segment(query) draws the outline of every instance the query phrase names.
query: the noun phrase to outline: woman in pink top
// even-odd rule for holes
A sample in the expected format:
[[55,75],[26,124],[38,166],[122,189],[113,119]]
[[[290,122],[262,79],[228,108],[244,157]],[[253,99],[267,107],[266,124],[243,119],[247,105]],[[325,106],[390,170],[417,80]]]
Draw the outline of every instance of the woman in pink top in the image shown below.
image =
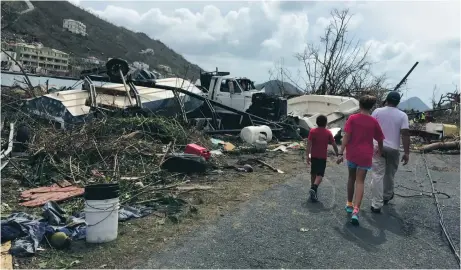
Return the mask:
[[[364,182],[367,172],[372,168],[372,159],[374,152],[373,140],[378,141],[378,156],[382,152],[384,136],[378,121],[369,114],[377,99],[373,96],[367,95],[360,98],[359,102],[360,108],[360,113],[354,114],[349,117],[344,128],[345,133],[339,153],[338,164],[343,161],[343,153],[346,148],[346,156],[349,173],[347,189],[347,203],[345,208],[348,213],[352,213],[351,221],[354,225],[358,225],[358,215],[364,192]],[[352,202],[355,192],[355,206]]]

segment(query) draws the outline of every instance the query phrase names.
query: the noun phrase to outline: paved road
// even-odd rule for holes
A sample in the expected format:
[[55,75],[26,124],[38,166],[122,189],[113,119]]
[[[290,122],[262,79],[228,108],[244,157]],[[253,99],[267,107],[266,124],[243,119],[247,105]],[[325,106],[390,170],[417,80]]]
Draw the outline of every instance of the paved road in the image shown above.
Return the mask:
[[[216,224],[205,227],[172,243],[164,250],[151,256],[145,265],[140,265],[139,268],[460,268],[456,261],[443,236],[438,222],[438,217],[433,197],[421,196],[406,198],[398,196],[387,206],[382,214],[376,215],[369,211],[370,195],[368,186],[361,214],[361,227],[351,226],[343,208],[346,200],[346,168],[341,165],[327,168],[326,178],[319,191],[320,202],[315,204],[306,201],[309,186],[307,184],[308,175],[304,174],[265,192],[259,197],[242,204],[238,210],[220,219]],[[459,165],[459,156],[427,155],[431,175],[438,190],[450,194],[451,199],[440,199],[444,207],[443,211],[449,231],[453,237],[459,252],[459,186],[460,182]],[[405,167],[399,167],[396,193],[406,196],[431,190],[430,182],[425,173],[422,157],[414,154],[411,163]]]

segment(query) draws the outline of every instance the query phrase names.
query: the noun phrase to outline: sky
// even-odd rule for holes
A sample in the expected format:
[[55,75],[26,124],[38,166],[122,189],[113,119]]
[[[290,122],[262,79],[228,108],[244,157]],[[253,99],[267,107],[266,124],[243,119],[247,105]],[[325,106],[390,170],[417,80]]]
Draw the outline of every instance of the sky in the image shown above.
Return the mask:
[[453,90],[460,84],[460,1],[344,1],[340,2],[324,1],[320,2],[306,1],[160,1],[92,1],[72,0],[70,1],[117,25],[122,25],[129,29],[145,33],[154,39],[158,39],[193,63],[198,65],[205,70],[213,71],[217,67],[221,70],[230,72],[234,76],[246,76],[259,83],[267,81],[271,78],[269,70],[283,63],[283,67],[289,70],[291,77],[302,76],[303,65],[293,56],[303,51],[307,44],[318,44],[320,37],[331,18],[330,12],[335,8],[340,10],[348,8],[353,15],[348,31],[349,36],[360,42],[361,46],[370,48],[369,53],[370,60],[374,63],[372,70],[375,75],[386,74],[390,86],[395,86],[417,60],[419,64],[410,76],[404,89],[404,99],[417,96],[429,105],[436,85],[436,95]]

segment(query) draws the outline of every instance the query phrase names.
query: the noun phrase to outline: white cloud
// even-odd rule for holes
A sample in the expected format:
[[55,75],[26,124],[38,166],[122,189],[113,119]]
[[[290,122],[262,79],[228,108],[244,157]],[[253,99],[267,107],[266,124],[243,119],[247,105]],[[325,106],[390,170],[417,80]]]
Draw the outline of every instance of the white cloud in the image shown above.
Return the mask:
[[439,89],[453,90],[452,82],[459,83],[460,63],[460,5],[459,1],[417,2],[391,2],[387,1],[369,2],[282,2],[274,1],[252,2],[207,2],[202,4],[195,2],[108,2],[82,2],[78,3],[100,16],[115,23],[137,31],[144,32],[153,38],[159,39],[192,62],[206,69],[213,69],[217,66],[221,69],[240,75],[244,75],[260,81],[267,79],[269,75],[267,71],[273,63],[283,58],[285,65],[289,66],[293,74],[297,74],[293,54],[303,49],[306,42],[318,42],[323,30],[330,22],[331,9],[348,7],[354,16],[349,23],[348,35],[362,41],[363,46],[370,46],[370,60],[377,62],[373,70],[377,73],[386,72],[392,84],[396,84],[417,60],[421,62],[410,76],[407,85],[408,97],[418,95],[427,103],[432,94],[433,84],[439,85]]
[[79,6],[80,4],[80,0],[66,0],[76,6]]
[[277,30],[273,33],[270,39],[265,40],[260,44],[264,47],[274,50],[279,50],[283,48],[284,54],[289,53],[293,54],[302,50],[306,41],[308,28],[309,26],[307,15],[302,13],[299,14],[293,13],[289,14],[284,14],[279,17],[279,21]]

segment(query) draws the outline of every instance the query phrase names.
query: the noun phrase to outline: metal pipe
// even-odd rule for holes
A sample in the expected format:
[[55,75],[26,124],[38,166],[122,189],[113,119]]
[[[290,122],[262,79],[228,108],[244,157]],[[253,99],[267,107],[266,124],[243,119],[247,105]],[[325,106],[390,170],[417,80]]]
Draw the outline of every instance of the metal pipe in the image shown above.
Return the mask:
[[123,73],[121,69],[119,69],[119,71],[124,87],[127,94],[127,97],[130,103],[130,105],[133,105],[133,101],[132,103],[130,92],[127,86]]
[[393,91],[397,91],[406,80],[410,74],[411,74],[414,69],[419,63],[420,62],[416,62],[412,67],[406,74],[402,80],[397,84]]
[[8,146],[6,150],[1,152],[0,158],[1,164],[0,170],[4,168],[8,163],[9,161],[4,162],[4,158],[9,155],[13,148],[14,129],[15,125],[14,123],[10,123],[10,131],[8,140]]

